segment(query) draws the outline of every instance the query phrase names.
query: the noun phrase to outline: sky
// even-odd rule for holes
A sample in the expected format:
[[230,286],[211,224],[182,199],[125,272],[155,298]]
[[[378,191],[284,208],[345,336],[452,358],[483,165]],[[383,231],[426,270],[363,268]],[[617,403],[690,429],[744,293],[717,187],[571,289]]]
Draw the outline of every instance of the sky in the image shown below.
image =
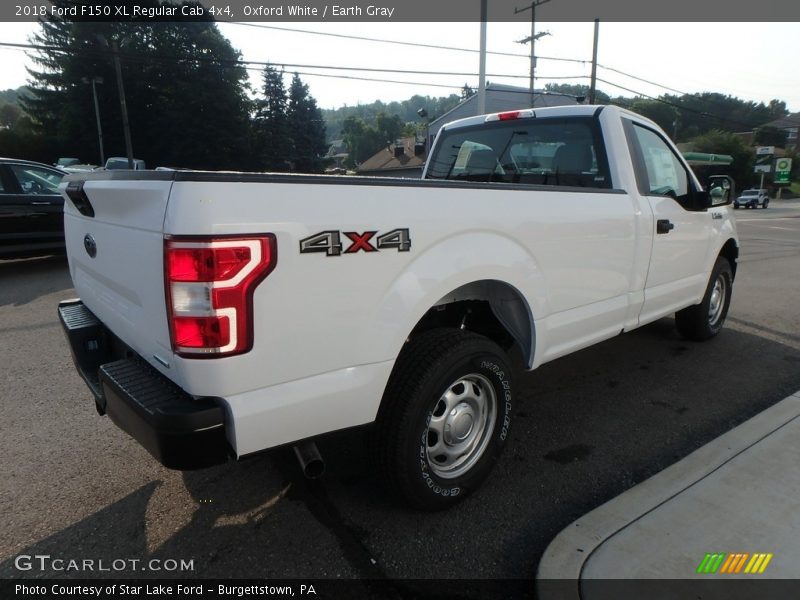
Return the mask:
[[[307,66],[287,67],[288,72],[299,71],[321,108],[406,99],[414,94],[440,96],[457,93],[465,83],[477,88],[479,53],[428,48],[310,34],[289,29],[472,49],[479,49],[479,23],[284,23],[219,23],[220,30],[247,60]],[[800,36],[800,23],[608,23],[600,23],[598,58],[599,89],[613,96],[676,94],[714,91],[765,104],[775,97],[785,101],[790,112],[800,111],[800,69],[797,64],[796,41]],[[536,41],[536,88],[548,83],[589,83],[594,23],[538,23],[536,31],[550,32]],[[530,35],[529,23],[488,23],[487,50],[520,56],[487,55],[487,81],[528,87],[530,47],[516,42]],[[25,66],[30,64],[24,51],[0,48],[0,89],[16,88],[27,81]],[[25,43],[36,23],[0,23],[0,41]],[[313,68],[309,65],[393,69],[413,73],[390,73]],[[403,82],[393,83],[339,78],[343,75]],[[250,72],[254,86],[258,86],[261,78],[257,68]],[[426,75],[420,71],[448,72],[456,75]],[[584,61],[571,62],[552,58]]]

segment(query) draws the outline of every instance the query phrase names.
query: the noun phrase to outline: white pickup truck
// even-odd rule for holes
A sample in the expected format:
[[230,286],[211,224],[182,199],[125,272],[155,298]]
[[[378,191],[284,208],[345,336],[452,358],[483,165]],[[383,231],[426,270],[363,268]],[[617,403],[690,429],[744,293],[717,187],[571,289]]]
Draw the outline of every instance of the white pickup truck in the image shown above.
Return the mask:
[[715,205],[666,135],[651,120],[612,106],[570,106],[493,114],[452,122],[440,130],[421,180],[189,171],[110,171],[70,176],[62,183],[69,268],[80,300],[63,302],[58,309],[79,372],[94,393],[97,407],[169,468],[198,468],[291,443],[310,472],[319,468],[312,439],[328,432],[371,423],[377,470],[397,496],[420,508],[447,507],[475,489],[488,473],[507,439],[516,406],[508,352],[515,346],[528,369],[676,312],[676,328],[689,339],[706,340],[720,331],[729,306],[738,253],[736,227],[728,204]]

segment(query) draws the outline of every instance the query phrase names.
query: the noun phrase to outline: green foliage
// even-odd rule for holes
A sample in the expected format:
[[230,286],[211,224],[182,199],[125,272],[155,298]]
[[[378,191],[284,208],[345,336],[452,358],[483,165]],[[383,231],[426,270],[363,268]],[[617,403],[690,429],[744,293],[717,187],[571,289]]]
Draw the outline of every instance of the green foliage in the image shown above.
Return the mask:
[[[458,94],[452,94],[445,97],[436,97],[415,95],[406,100],[386,103],[380,101],[356,106],[346,106],[335,109],[323,109],[322,113],[325,121],[329,139],[338,139],[344,137],[343,131],[345,121],[350,117],[358,118],[370,126],[375,126],[377,117],[381,113],[388,115],[396,115],[402,124],[413,126],[423,124],[446,113],[458,104],[463,99]],[[424,109],[428,116],[423,118],[418,115],[418,109]]]
[[776,99],[767,104],[741,100],[733,96],[710,92],[677,96],[666,94],[659,97],[675,106],[679,111],[678,141],[684,141],[715,129],[738,132],[749,131],[765,123],[782,117],[787,114],[785,103]]
[[[545,90],[552,93],[562,94],[573,97],[585,97],[585,103],[589,103],[589,98],[590,86],[579,84],[557,84],[549,83],[545,85]],[[611,97],[603,91],[595,89],[595,104],[607,104],[611,103]]]
[[14,127],[21,117],[22,115],[22,110],[17,104],[9,103],[0,105],[0,127],[10,128]]
[[[91,85],[84,84],[84,78],[102,77],[105,82],[97,87],[107,157],[125,154],[119,98],[111,51],[98,37],[121,42],[120,58],[135,157],[146,160],[147,164],[212,169],[248,167],[249,116],[251,105],[247,97],[247,74],[243,68],[235,65],[240,55],[221,34],[213,22],[197,20],[168,23],[139,23],[118,21],[110,23],[69,22],[60,21],[42,22],[32,41],[37,44],[59,48],[67,51],[39,50],[33,57],[36,66],[30,73],[33,83],[31,97],[23,100],[23,107],[31,116],[36,133],[46,141],[47,154],[36,158],[49,162],[61,155],[77,156],[86,161],[100,162]],[[163,3],[159,0],[146,0],[140,5],[156,7]]]
[[756,145],[784,147],[786,140],[786,132],[778,128],[767,126],[762,126],[755,130],[753,141]]
[[695,151],[700,152],[731,155],[735,161],[729,166],[708,169],[709,174],[729,174],[735,181],[738,189],[744,189],[750,186],[754,181],[753,169],[755,158],[754,150],[744,143],[741,137],[729,132],[715,129],[694,138],[692,142]]
[[409,130],[403,123],[398,115],[389,115],[382,112],[377,114],[374,120],[374,125],[367,124],[364,120],[353,116],[346,118],[342,130],[343,139],[348,149],[348,166],[355,166],[369,158],[383,147],[392,143]]
[[289,161],[290,153],[289,126],[287,115],[288,99],[283,80],[283,72],[268,64],[264,69],[263,76],[262,98],[256,101],[257,109],[253,125],[255,157],[259,168],[271,171],[288,171],[292,168]]
[[301,81],[299,75],[295,72],[290,87],[287,117],[291,146],[291,160],[294,171],[310,173],[321,173],[324,167],[323,159],[326,149],[326,136],[325,127],[321,112],[317,106],[316,100],[309,94],[308,86]]
[[628,108],[633,111],[652,120],[656,123],[667,133],[672,134],[675,122],[679,119],[679,111],[674,107],[659,101],[642,98],[636,98]]
[[256,101],[257,110],[253,122],[254,144],[257,168],[276,172],[289,171],[318,173],[323,172],[326,147],[324,122],[315,100],[309,93],[308,86],[302,82],[298,74],[293,75],[288,95],[283,82],[284,72],[268,64],[263,71],[262,97]]

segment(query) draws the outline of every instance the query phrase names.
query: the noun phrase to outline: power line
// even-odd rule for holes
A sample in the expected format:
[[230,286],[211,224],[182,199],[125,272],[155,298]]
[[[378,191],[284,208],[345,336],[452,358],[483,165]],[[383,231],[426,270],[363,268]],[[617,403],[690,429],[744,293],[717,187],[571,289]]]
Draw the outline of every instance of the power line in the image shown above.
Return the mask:
[[[289,32],[323,36],[372,42],[406,46],[462,52],[479,53],[479,50],[471,48],[450,46],[393,40],[351,35],[292,28],[282,27],[252,23],[235,22],[225,24]],[[586,63],[586,60],[555,57],[537,56],[536,59],[580,63]],[[510,57],[523,58],[530,58],[525,54],[494,51],[487,51],[487,54]]]
[[[246,66],[257,61],[227,61],[211,59],[207,60],[191,58],[160,56],[139,56],[131,54],[120,53],[120,56],[130,62],[139,63],[146,63],[154,60],[162,62],[194,62],[198,60],[211,63],[224,68],[242,68],[248,71],[260,72],[264,69],[260,66]],[[453,89],[463,89],[463,84],[448,84],[402,80],[327,73],[316,73],[308,71],[291,71],[309,77],[320,77],[349,80],[363,81]],[[55,47],[5,43],[0,43],[0,48],[11,50],[23,51],[27,49],[44,49],[100,59],[106,57],[106,53],[89,49],[65,49]],[[541,79],[556,80],[569,80],[586,78],[585,75],[545,77]],[[266,65],[282,67],[290,67],[295,66],[279,63],[262,63]],[[529,93],[525,90],[503,90],[504,93]],[[305,68],[332,68],[313,65],[296,65]],[[409,73],[422,74],[428,74],[425,72],[417,72],[413,71]],[[505,77],[505,75],[492,75],[496,77]],[[474,74],[466,74],[466,76],[474,76]],[[454,74],[459,76],[463,74]]]
[[607,70],[612,71],[630,78],[664,89],[683,95],[691,95],[691,94],[660,84],[654,82],[631,74],[622,71],[614,68],[603,65],[598,63],[597,67]]
[[[161,55],[140,56],[128,53],[120,53],[120,57],[133,62],[148,62],[152,61],[202,63],[212,64],[227,68],[242,68],[246,70],[261,70],[260,67],[271,66],[292,69],[314,69],[421,75],[475,77],[475,73],[465,72],[425,71],[322,65],[313,65],[262,61],[223,59],[211,57],[180,57]],[[611,86],[673,107],[679,110],[713,118],[721,121],[752,128],[751,124],[679,105],[620,85],[598,77],[597,80]],[[102,59],[107,57],[107,53],[91,48],[79,49],[45,45],[0,42],[0,48],[17,49],[47,50]],[[333,78],[358,80],[457,89],[463,86],[372,78],[362,78],[351,76],[304,72],[305,76],[325,76]],[[547,77],[542,79],[556,80],[585,79],[586,75]],[[489,74],[490,77],[519,79],[527,76],[508,74]],[[602,67],[637,79],[641,79],[618,70],[607,67]],[[526,93],[522,90],[504,90],[511,93]],[[654,85],[659,85],[648,81],[641,80]]]
[[[276,66],[286,68],[343,70],[344,71],[389,73],[400,74],[471,77],[477,75],[472,72],[428,71],[371,67],[351,67],[336,65],[321,65],[278,62],[274,61],[234,60],[220,59],[212,57],[180,57],[152,54],[148,54],[144,60],[161,59],[178,62],[203,62],[228,66],[243,66],[247,65]],[[91,49],[81,49],[61,48],[56,46],[0,42],[0,47],[14,47],[38,50],[45,50],[76,54],[90,53],[94,56],[104,56],[100,51]],[[491,73],[487,77],[525,79],[526,75]],[[136,60],[140,58],[134,54],[119,52],[121,58]]]
[[743,126],[750,129],[755,127],[751,124],[706,112],[687,107],[656,97],[616,84],[598,77],[597,80],[614,87],[670,106],[675,108],[681,111],[688,112],[716,119],[720,121]]

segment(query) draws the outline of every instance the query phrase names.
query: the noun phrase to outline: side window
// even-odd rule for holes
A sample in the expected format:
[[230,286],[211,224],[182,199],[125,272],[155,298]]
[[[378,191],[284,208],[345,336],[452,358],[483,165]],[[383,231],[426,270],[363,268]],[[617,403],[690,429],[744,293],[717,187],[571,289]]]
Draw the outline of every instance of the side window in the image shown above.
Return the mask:
[[58,194],[58,186],[63,176],[56,172],[34,167],[19,165],[10,165],[11,170],[16,178],[23,193],[29,195],[53,195]]
[[632,128],[637,140],[647,177],[646,187],[645,191],[651,195],[665,195],[680,200],[687,199],[690,192],[688,175],[684,167],[664,140],[653,131],[634,123]]

